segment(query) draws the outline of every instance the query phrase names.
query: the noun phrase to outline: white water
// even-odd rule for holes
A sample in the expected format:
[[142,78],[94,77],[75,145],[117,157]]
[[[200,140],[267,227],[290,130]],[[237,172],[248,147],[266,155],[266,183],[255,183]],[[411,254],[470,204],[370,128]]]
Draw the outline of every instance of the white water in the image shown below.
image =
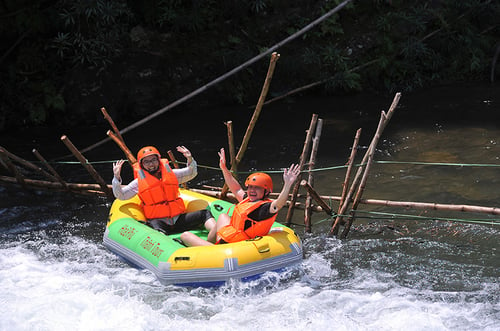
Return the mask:
[[[105,249],[101,244],[66,232],[59,237],[53,237],[54,232],[39,228],[29,235],[9,233],[12,241],[2,241],[0,257],[0,330],[199,330],[288,330],[292,329],[333,330],[499,330],[500,303],[498,302],[500,287],[491,277],[479,277],[483,282],[457,290],[435,290],[419,285],[402,286],[397,279],[401,274],[382,271],[378,268],[344,264],[350,276],[341,275],[345,270],[337,270],[332,260],[339,251],[353,250],[357,243],[347,245],[333,238],[321,238],[322,252],[308,252],[303,263],[281,274],[269,273],[261,279],[248,283],[236,283],[216,289],[188,289],[172,286],[162,286],[151,273],[130,268]],[[381,254],[370,264],[403,263],[400,257]],[[371,248],[369,244],[354,253],[363,254],[363,250],[376,250],[377,240]],[[317,237],[305,243],[305,247],[317,245]],[[427,271],[420,271],[423,278],[431,278]],[[41,227],[50,228],[52,224],[48,223]]]

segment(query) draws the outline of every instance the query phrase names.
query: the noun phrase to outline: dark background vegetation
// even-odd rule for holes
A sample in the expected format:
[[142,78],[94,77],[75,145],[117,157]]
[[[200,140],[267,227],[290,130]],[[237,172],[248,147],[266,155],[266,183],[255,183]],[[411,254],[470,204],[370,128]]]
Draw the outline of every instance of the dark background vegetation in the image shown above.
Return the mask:
[[[103,120],[98,108],[105,105],[115,120],[130,122],[142,118],[189,93],[261,53],[335,7],[342,1],[309,0],[78,0],[0,0],[0,26],[2,39],[0,55],[1,80],[0,132],[23,127],[62,125],[91,125]],[[466,81],[488,81],[499,75],[495,66],[500,44],[500,1],[470,0],[355,0],[340,12],[278,50],[281,55],[275,72],[269,97],[273,97],[315,82],[324,82],[301,93],[328,95],[373,91],[387,93]],[[197,107],[256,103],[269,63],[262,60],[196,97]]]

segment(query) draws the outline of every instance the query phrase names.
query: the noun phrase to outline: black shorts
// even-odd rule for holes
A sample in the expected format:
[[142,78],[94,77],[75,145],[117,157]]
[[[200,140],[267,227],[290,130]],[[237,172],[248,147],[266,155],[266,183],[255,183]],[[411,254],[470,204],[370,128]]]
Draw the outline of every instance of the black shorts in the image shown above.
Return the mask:
[[170,225],[163,219],[156,219],[148,220],[146,224],[151,227],[157,230],[166,234],[170,234],[179,233],[190,230],[202,228],[205,223],[208,219],[213,218],[212,213],[207,209],[186,213],[180,215],[174,225]]

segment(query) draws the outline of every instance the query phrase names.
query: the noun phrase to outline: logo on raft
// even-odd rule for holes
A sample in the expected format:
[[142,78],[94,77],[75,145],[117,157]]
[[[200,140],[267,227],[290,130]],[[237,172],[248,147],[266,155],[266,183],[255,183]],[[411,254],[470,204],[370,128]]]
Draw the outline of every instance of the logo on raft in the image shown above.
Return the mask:
[[150,251],[153,256],[158,257],[164,252],[164,250],[160,248],[160,243],[153,240],[149,236],[141,242],[140,246],[144,248],[145,250]]
[[129,227],[128,225],[124,225],[119,231],[119,234],[129,240],[134,236],[137,231],[134,227]]

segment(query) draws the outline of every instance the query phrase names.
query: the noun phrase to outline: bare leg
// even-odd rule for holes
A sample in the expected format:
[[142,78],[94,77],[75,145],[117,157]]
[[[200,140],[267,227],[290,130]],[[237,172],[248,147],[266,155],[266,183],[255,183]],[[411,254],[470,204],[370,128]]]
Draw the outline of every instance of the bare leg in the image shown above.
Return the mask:
[[206,246],[213,245],[213,243],[209,242],[188,231],[182,233],[180,237],[181,240],[188,246]]
[[223,213],[219,215],[216,225],[209,233],[207,239],[210,242],[215,243],[217,239],[217,233],[220,229],[229,224],[231,219],[228,215]]
[[214,218],[212,218],[214,217],[210,218],[204,223],[204,227],[205,225],[206,230],[210,232],[212,229],[216,227],[216,222]]

